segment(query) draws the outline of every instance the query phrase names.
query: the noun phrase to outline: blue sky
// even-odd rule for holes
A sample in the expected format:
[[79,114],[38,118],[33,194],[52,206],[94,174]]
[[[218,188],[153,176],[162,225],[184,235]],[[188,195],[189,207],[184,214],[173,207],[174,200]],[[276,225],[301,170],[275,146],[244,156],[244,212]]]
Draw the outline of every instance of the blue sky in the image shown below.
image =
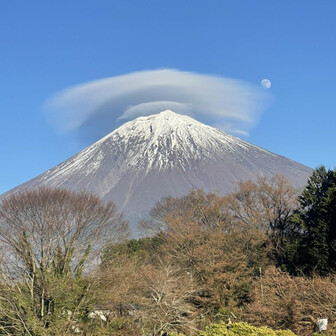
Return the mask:
[[1,153],[0,176],[0,193],[5,191],[43,172],[61,162],[90,144],[77,138],[74,133],[58,133],[43,114],[42,105],[55,93],[72,86],[106,77],[118,76],[136,71],[162,69],[166,68],[237,79],[258,85],[263,78],[269,78],[273,84],[268,91],[272,96],[272,102],[263,112],[245,140],[314,168],[322,163],[331,168],[336,167],[336,83],[336,2],[332,0],[301,1],[243,0],[172,0],[166,1],[154,0],[38,1],[1,1],[0,8],[0,149]]

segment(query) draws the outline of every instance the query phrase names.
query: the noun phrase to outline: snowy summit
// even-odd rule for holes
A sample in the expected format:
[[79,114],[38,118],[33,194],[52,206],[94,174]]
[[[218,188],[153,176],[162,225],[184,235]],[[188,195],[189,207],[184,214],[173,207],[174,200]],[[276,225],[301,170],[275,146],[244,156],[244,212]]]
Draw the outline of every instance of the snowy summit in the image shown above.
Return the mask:
[[296,162],[275,154],[195,120],[189,116],[177,114],[169,110],[157,114],[138,118],[126,123],[103,138],[66,161],[18,187],[13,190],[29,188],[41,185],[93,192],[107,200],[113,200],[128,215],[140,215],[150,210],[156,202],[165,196],[182,196],[193,188],[201,188],[207,191],[217,190],[224,194],[232,191],[236,182],[240,180],[256,179],[258,175],[271,176],[275,174],[284,174],[297,187],[302,187],[313,170]]
[[178,167],[184,170],[190,169],[195,166],[195,161],[205,161],[208,163],[221,162],[228,154],[234,156],[234,152],[238,149],[243,150],[247,150],[252,146],[247,143],[239,139],[229,135],[209,126],[203,124],[188,116],[182,115],[167,110],[158,114],[145,117],[140,117],[132,121],[128,122],[98,142],[100,144],[106,142],[112,142],[116,148],[116,153],[123,153],[127,167],[151,169],[172,169]]

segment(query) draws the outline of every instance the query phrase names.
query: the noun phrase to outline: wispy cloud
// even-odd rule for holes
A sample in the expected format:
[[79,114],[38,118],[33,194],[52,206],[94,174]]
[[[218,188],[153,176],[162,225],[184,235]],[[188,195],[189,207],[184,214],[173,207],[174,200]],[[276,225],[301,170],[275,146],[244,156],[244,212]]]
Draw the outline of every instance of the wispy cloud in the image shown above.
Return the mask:
[[84,137],[92,139],[101,137],[110,132],[122,122],[141,116],[157,113],[168,108],[180,114],[187,114],[199,120],[233,133],[246,135],[256,123],[265,106],[267,99],[265,92],[258,87],[242,81],[233,79],[169,69],[142,71],[94,81],[69,88],[51,97],[44,106],[47,116],[59,130],[69,132],[76,132]]

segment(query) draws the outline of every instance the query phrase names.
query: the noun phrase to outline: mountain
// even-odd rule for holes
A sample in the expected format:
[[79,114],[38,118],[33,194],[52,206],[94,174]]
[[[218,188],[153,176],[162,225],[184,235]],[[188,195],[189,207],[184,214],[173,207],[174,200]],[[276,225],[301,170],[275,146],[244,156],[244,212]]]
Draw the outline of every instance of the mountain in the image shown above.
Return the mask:
[[107,200],[113,200],[128,215],[140,215],[146,212],[159,200],[164,196],[180,196],[186,194],[191,188],[201,188],[207,191],[217,190],[223,194],[232,191],[235,183],[240,180],[255,179],[258,175],[271,176],[275,174],[282,174],[287,176],[294,186],[303,187],[313,170],[296,162],[275,154],[185,116],[167,110],[155,115],[141,117],[126,123],[94,144],[67,160],[37,177],[15,188],[11,192],[43,185],[78,190],[84,190],[95,193]]

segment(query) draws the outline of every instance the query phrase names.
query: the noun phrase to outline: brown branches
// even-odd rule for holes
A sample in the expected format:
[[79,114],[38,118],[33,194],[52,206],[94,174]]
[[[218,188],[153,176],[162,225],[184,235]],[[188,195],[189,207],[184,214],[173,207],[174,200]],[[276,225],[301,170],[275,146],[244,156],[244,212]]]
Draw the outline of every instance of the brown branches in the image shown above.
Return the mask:
[[124,239],[127,235],[127,224],[112,203],[104,204],[98,197],[84,193],[76,193],[64,190],[57,190],[45,188],[41,188],[11,195],[0,203],[0,262],[1,272],[0,305],[0,319],[4,319],[3,324],[14,330],[18,328],[25,328],[27,334],[32,333],[37,330],[50,330],[57,325],[57,316],[64,316],[66,310],[77,311],[88,293],[90,277],[82,274],[88,272],[99,259],[102,250],[107,243]]

